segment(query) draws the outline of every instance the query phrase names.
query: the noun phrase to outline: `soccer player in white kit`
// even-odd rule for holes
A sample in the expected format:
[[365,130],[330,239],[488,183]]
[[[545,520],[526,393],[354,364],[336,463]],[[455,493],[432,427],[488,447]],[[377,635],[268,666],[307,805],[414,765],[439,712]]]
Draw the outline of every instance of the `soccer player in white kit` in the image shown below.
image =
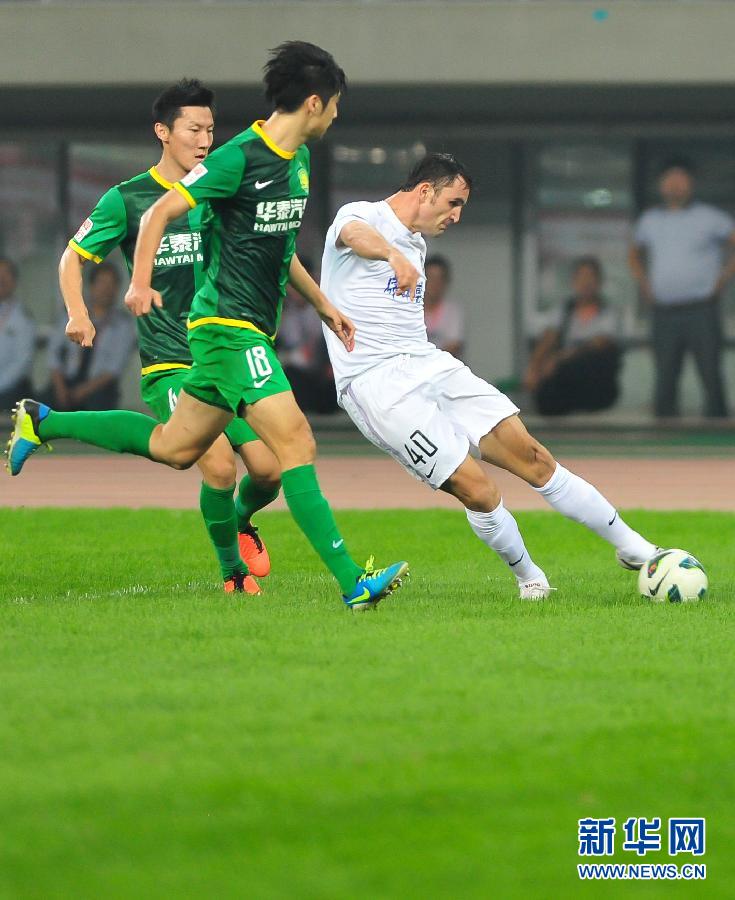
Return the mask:
[[425,234],[434,238],[459,221],[470,194],[471,175],[449,154],[430,154],[418,163],[398,192],[381,202],[352,202],[340,208],[327,234],[322,265],[322,291],[356,324],[355,349],[349,354],[329,330],[324,329],[340,403],[366,438],[395,458],[409,473],[433,487],[454,495],[464,506],[471,530],[506,562],[517,579],[521,599],[543,599],[551,591],[546,575],[529,556],[515,519],[504,506],[498,489],[471,454],[516,474],[538,491],[555,510],[593,530],[616,548],[618,561],[624,568],[637,569],[658,549],[623,522],[614,507],[591,485],[556,462],[548,450],[527,432],[512,401],[448,353],[428,342],[423,311]]

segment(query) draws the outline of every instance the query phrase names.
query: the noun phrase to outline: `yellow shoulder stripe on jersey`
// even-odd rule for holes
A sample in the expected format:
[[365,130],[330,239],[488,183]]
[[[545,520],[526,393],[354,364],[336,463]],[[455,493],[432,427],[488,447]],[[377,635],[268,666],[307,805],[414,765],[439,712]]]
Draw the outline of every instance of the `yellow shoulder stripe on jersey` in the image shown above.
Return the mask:
[[265,124],[265,120],[256,120],[251,126],[253,130],[270,149],[279,156],[288,160],[293,159],[297,152],[294,152],[287,151],[278,146],[263,130],[261,126]]
[[197,202],[192,196],[188,190],[179,182],[177,182],[171,187],[182,195],[192,209],[196,207]]
[[166,190],[170,190],[174,188],[174,184],[168,181],[161,176],[156,167],[157,166],[153,166],[148,170],[148,174],[160,185]]
[[69,241],[68,246],[74,250],[85,259],[93,261],[98,264],[103,261],[102,257],[93,254],[83,248],[73,239]]
[[229,327],[245,329],[254,331],[272,340],[275,338],[275,334],[271,336],[267,334],[249,321],[217,317],[204,317],[193,321],[187,320],[187,328],[190,330],[204,325],[213,324]]
[[192,365],[177,363],[160,363],[141,368],[141,377],[151,373],[179,369],[191,369]]

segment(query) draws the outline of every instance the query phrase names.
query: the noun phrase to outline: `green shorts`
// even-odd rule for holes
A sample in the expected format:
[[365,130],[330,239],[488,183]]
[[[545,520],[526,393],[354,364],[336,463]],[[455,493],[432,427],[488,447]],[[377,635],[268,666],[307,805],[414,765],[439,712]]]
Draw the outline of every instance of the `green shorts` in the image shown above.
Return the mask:
[[[141,377],[141,395],[144,401],[160,422],[164,423],[168,421],[176,405],[179,393],[185,381],[191,370],[183,368],[153,373]],[[255,433],[244,420],[236,416],[227,427],[224,432],[230,443],[234,447],[259,439]]]
[[277,357],[272,341],[262,333],[247,329],[216,325],[207,325],[189,330],[189,343],[194,362],[183,387],[190,395],[206,403],[238,414],[243,404],[253,404],[266,397],[291,390],[291,386]]

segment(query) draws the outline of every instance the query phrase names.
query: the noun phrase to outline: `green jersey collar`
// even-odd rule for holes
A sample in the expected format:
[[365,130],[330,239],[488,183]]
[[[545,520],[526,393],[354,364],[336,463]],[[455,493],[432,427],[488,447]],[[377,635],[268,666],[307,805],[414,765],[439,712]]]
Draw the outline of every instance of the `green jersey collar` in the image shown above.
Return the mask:
[[155,165],[148,170],[148,174],[161,186],[165,189],[170,190],[174,188],[174,184],[168,181],[161,176],[157,169]]
[[270,150],[282,158],[289,160],[293,159],[296,155],[296,151],[292,152],[287,151],[278,146],[263,130],[262,127],[265,123],[265,120],[256,120],[251,127],[255,134],[257,134]]

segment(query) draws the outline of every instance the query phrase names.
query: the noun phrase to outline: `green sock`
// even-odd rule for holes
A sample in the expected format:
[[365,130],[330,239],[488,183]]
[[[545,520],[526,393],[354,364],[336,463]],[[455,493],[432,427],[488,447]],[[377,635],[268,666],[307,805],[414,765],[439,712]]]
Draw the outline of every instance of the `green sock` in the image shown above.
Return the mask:
[[78,412],[60,412],[52,411],[39,423],[38,436],[44,441],[60,438],[70,438],[95,446],[118,452],[126,452],[151,459],[149,448],[151,434],[159,423],[154,419],[140,413],[123,410]]
[[200,493],[200,508],[206,527],[219,561],[223,578],[227,579],[236,571],[248,572],[248,568],[241,558],[238,543],[237,521],[233,501],[234,485],[227,489],[216,489],[202,482]]
[[349,556],[343,539],[339,532],[330,507],[320,490],[314,467],[310,465],[304,465],[282,472],[282,481],[285,499],[296,522],[321,558],[338,581],[344,595],[353,592],[357,578],[364,572]]
[[275,500],[278,495],[280,487],[273,490],[264,489],[255,483],[250,475],[245,475],[240,482],[238,493],[235,499],[235,506],[238,522],[238,530],[243,531],[248,525],[253,514]]

